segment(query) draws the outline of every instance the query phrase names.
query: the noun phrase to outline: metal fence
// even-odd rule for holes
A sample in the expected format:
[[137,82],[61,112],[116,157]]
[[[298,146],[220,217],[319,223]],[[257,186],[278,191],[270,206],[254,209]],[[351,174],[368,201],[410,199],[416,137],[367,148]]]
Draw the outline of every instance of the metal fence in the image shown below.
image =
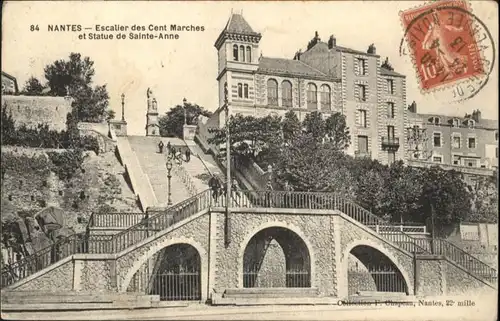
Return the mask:
[[90,218],[88,227],[129,227],[137,224],[141,222],[144,218],[146,214],[141,212],[138,213],[134,212],[129,213],[123,212],[112,212],[108,213],[93,213]]
[[[401,274],[396,268],[391,265],[387,264],[388,265],[382,265],[376,266],[370,265],[366,266],[367,270],[363,270],[358,268],[348,271],[348,278],[351,280],[355,278],[360,279],[367,278],[365,277],[370,276],[373,281],[378,292],[394,292],[409,293],[406,285],[404,279]],[[353,284],[349,284],[349,287],[353,286]]]
[[201,300],[201,277],[200,272],[171,272],[161,273],[153,275],[150,284],[149,294],[154,295],[159,295],[161,300],[175,301],[184,300]]
[[284,286],[290,288],[306,288],[311,286],[310,277],[310,273],[307,271],[286,271],[285,274],[284,284],[278,281],[273,284],[272,280],[269,281],[271,282],[258,282],[262,279],[276,277],[271,275],[267,275],[257,270],[252,270],[250,271],[245,271],[243,274],[243,287],[247,288],[262,287],[281,287]]

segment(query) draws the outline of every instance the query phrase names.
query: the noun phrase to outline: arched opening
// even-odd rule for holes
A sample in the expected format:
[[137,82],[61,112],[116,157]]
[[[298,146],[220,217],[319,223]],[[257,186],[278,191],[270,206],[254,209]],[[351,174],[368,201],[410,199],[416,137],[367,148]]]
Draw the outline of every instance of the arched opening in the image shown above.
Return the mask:
[[408,287],[401,272],[395,264],[385,255],[373,247],[362,245],[358,245],[351,250],[348,256],[348,294],[353,295],[360,292],[387,292],[408,294]]
[[290,81],[286,80],[285,79],[282,83],[282,106],[285,107],[292,107],[293,103],[292,94],[292,85]]
[[237,45],[233,45],[233,59],[234,61],[238,61],[238,47]]
[[331,109],[331,89],[328,85],[324,84],[320,87],[321,94],[321,98],[320,96],[321,102],[321,108],[324,109]]
[[242,44],[240,47],[240,61],[245,62],[245,48]]
[[252,57],[251,50],[252,50],[250,46],[247,46],[246,49],[246,61],[248,62],[252,62]]
[[276,80],[274,79],[269,79],[267,82],[267,91],[268,105],[278,106],[278,84]]
[[141,292],[150,295],[159,295],[161,301],[176,301],[201,300],[201,260],[200,255],[194,247],[188,244],[181,243],[168,246],[157,253],[149,260],[142,265],[134,275],[127,289],[127,292]]
[[282,227],[271,227],[262,230],[254,235],[248,243],[245,249],[243,259],[243,287],[248,288],[256,287],[265,288],[303,288],[311,286],[311,263],[309,251],[306,244],[297,234],[290,230]]
[[307,86],[307,108],[310,109],[317,109],[317,86],[313,83],[309,83]]

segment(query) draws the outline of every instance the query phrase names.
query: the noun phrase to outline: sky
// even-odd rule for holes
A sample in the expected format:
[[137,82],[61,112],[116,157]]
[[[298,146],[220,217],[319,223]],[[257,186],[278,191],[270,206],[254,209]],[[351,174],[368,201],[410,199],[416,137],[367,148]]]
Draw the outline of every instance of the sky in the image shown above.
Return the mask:
[[[415,100],[420,113],[441,113],[460,116],[479,108],[485,118],[498,119],[498,65],[497,63],[487,85],[473,98],[461,103],[450,103],[436,94],[424,94],[420,92],[414,68],[408,57],[399,55],[399,47],[404,32],[399,16],[400,11],[419,6],[424,2],[392,1],[256,2],[249,1],[241,2],[163,2],[159,1],[141,2],[79,2],[6,1],[2,13],[2,70],[16,77],[21,88],[31,75],[44,81],[43,68],[58,59],[66,59],[72,51],[90,57],[95,63],[94,85],[106,84],[110,95],[110,106],[121,116],[121,93],[125,94],[125,117],[129,125],[129,134],[145,135],[146,89],[151,88],[158,102],[158,109],[161,115],[186,98],[189,102],[196,103],[212,111],[218,108],[217,69],[217,53],[214,44],[232,12],[241,13],[254,30],[262,34],[259,49],[263,56],[292,58],[298,49],[304,49],[317,31],[322,40],[327,41],[330,35],[335,35],[338,45],[364,51],[373,42],[382,58],[388,57],[395,70],[407,76],[407,104]],[[93,32],[89,29],[78,32],[49,32],[48,25],[78,24],[85,28],[93,28],[97,25],[147,26],[151,24],[161,26],[170,24],[204,26],[204,31],[179,32],[180,37],[176,40],[155,39],[151,40],[97,40],[79,39],[79,34]],[[472,10],[488,27],[494,39],[498,39],[497,3],[492,1],[472,1]],[[496,59],[498,63],[498,43],[496,43]],[[32,25],[40,30],[30,31]]]

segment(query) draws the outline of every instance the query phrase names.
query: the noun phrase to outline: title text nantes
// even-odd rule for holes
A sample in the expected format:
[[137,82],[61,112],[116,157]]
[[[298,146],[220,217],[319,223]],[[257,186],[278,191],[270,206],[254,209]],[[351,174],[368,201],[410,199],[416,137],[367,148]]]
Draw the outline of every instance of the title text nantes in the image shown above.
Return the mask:
[[157,25],[151,24],[147,26],[141,25],[122,25],[116,24],[114,25],[95,25],[95,33],[89,33],[87,39],[92,40],[109,39],[113,39],[113,33],[115,33],[116,39],[126,39],[126,38],[134,40],[143,39],[179,39],[179,34],[175,32],[202,32],[205,30],[205,26],[182,25],[173,24],[169,25]]

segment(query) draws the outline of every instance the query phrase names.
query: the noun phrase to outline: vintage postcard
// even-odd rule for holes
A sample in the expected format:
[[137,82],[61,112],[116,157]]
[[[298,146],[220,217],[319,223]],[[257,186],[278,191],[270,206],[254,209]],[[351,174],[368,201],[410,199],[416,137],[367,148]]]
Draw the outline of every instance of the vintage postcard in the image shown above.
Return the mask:
[[1,317],[7,320],[168,320],[497,320],[498,283],[498,2],[485,0],[381,1],[8,1],[2,2],[1,189]]

